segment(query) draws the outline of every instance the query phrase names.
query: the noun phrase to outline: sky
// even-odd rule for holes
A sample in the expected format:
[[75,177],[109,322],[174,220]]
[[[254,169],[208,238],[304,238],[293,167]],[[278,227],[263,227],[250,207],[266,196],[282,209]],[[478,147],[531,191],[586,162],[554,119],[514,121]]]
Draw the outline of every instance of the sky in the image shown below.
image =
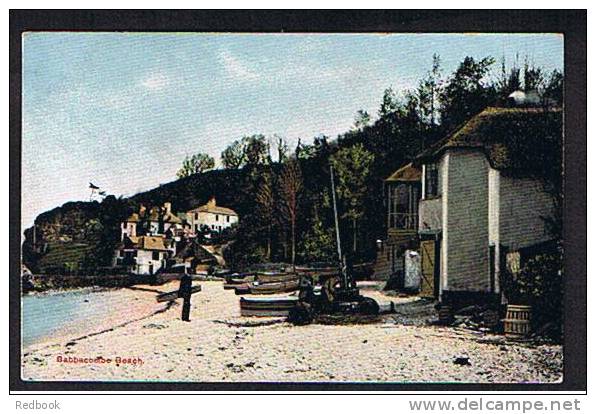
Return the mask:
[[[29,227],[37,215],[68,201],[89,200],[89,182],[93,182],[109,194],[128,196],[172,181],[185,156],[200,152],[207,152],[219,162],[220,152],[235,139],[258,133],[283,136],[293,149],[299,137],[308,144],[317,135],[324,134],[333,138],[351,128],[356,111],[363,109],[375,117],[384,91],[388,86],[398,91],[414,87],[430,68],[434,52],[440,55],[444,74],[450,74],[467,55],[479,59],[489,55],[500,61],[503,56],[509,66],[518,58],[520,66],[526,58],[532,63],[548,70],[563,69],[563,36],[555,34],[435,34],[245,34],[29,32],[23,35],[22,227]],[[494,77],[501,70],[497,62]]]

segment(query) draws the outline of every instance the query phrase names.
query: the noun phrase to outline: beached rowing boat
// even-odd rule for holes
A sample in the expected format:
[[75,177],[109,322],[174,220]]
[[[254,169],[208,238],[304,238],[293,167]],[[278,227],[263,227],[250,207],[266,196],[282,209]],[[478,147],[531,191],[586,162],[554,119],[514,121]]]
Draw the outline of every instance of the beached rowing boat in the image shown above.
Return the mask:
[[291,281],[298,281],[301,276],[295,273],[265,272],[258,272],[255,277],[255,281],[257,281],[261,284],[268,283],[284,282]]
[[251,292],[249,285],[250,284],[244,283],[246,284],[235,285],[234,288],[235,294],[238,295],[250,294]]
[[240,299],[240,310],[242,316],[287,316],[289,312],[296,304],[298,300],[298,297],[291,297],[259,298],[252,297],[248,298],[244,297]]
[[300,283],[298,279],[281,282],[266,283],[262,284],[258,282],[254,282],[249,284],[248,285],[251,294],[271,294],[289,292],[293,291],[298,290]]

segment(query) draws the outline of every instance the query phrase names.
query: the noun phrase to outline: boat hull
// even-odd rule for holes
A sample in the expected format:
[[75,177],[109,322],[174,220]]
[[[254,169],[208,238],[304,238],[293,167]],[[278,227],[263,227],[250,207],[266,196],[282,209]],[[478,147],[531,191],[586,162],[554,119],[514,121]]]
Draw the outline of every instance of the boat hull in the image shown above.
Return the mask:
[[240,298],[240,310],[242,316],[287,316],[292,308],[296,305],[298,298],[296,297],[286,297],[282,298]]

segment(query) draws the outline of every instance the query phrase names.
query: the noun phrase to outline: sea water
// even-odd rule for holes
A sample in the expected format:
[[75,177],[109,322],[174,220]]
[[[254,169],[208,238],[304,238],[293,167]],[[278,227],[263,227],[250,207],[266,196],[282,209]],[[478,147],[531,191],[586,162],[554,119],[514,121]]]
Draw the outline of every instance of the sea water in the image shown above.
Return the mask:
[[88,324],[92,321],[100,318],[108,312],[110,307],[105,298],[105,293],[100,290],[81,289],[72,291],[26,295],[22,297],[22,346],[26,347],[42,340],[49,339],[66,328],[75,324]]

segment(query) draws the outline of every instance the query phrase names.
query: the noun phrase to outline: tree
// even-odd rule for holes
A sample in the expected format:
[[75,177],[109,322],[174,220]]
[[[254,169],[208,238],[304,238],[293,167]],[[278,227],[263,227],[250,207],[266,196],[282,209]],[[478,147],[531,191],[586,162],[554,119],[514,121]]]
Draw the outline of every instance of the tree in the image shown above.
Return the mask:
[[363,110],[358,110],[355,117],[354,123],[354,127],[357,131],[367,126],[371,123],[371,119],[370,115],[367,111]]
[[442,84],[441,77],[441,65],[440,56],[436,54],[433,54],[432,61],[432,67],[425,77],[419,82],[418,91],[418,98],[422,116],[427,119],[431,126],[432,127],[436,125],[439,119],[439,95]]
[[335,248],[335,241],[332,228],[325,228],[321,220],[315,218],[314,223],[302,239],[301,253],[302,259],[306,262],[330,262],[336,259],[337,252]]
[[275,145],[277,150],[277,162],[280,163],[284,163],[288,159],[289,149],[289,148],[286,141],[282,136],[276,135],[274,137],[275,141]]
[[544,87],[545,82],[544,75],[540,68],[529,67],[526,63],[524,70],[524,88],[526,92],[535,91],[541,91]]
[[551,99],[555,104],[562,105],[563,101],[563,74],[559,71],[555,69],[551,73],[549,77],[545,82],[544,95],[545,99]]
[[243,143],[237,140],[236,140],[225,149],[221,154],[221,161],[224,168],[229,169],[238,169],[242,167],[246,161],[246,158],[244,150]]
[[268,261],[271,261],[271,256],[272,232],[274,220],[275,208],[275,200],[273,192],[273,178],[271,170],[263,173],[260,181],[255,198],[258,210],[257,215],[261,220],[267,229],[267,237],[266,256]]
[[285,221],[290,226],[291,248],[291,263],[295,267],[296,251],[296,223],[298,215],[298,207],[301,194],[303,190],[303,183],[300,165],[297,160],[291,158],[285,165],[280,177],[279,183],[280,203],[280,210]]
[[336,189],[338,197],[343,200],[346,209],[341,217],[351,221],[353,232],[353,239],[352,252],[356,254],[357,248],[357,223],[364,213],[364,207],[363,202],[368,189],[367,183],[374,160],[374,154],[366,150],[361,143],[353,146],[341,149],[331,157],[330,161],[335,171],[337,178],[337,185]]
[[266,141],[265,136],[261,134],[256,134],[251,136],[245,136],[242,140],[244,156],[246,161],[246,165],[250,166],[254,166],[266,164],[268,159],[269,152],[269,148]]
[[398,105],[397,97],[395,93],[392,88],[386,88],[383,94],[382,101],[379,111],[379,117],[383,118],[395,111],[397,109]]
[[198,153],[191,156],[186,156],[181,167],[176,174],[178,178],[182,178],[187,177],[191,175],[204,172],[214,168],[215,166],[215,161],[212,157],[207,154],[203,153]]
[[440,94],[440,99],[442,106],[441,111],[441,115],[445,128],[449,129],[458,125],[478,113],[490,104],[494,103],[496,99],[496,91],[494,86],[486,81],[485,78],[494,62],[494,58],[490,57],[486,57],[477,62],[474,58],[467,56],[450,78]]
[[296,159],[302,160],[306,160],[310,159],[315,156],[315,149],[313,145],[309,145],[305,144],[302,143],[300,138],[299,137],[298,142],[295,151],[295,155]]

